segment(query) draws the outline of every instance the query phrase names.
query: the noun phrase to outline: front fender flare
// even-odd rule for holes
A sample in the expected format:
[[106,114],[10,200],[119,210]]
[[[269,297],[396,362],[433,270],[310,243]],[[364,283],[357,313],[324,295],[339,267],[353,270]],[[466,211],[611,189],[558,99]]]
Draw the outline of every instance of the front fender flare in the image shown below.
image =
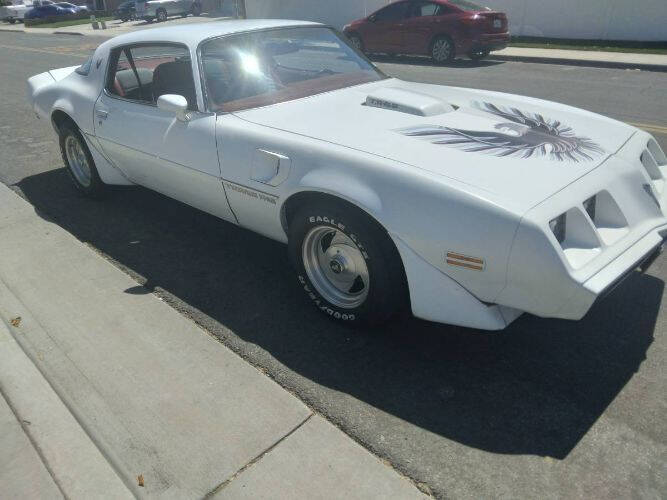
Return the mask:
[[377,192],[366,183],[357,178],[351,178],[332,169],[320,168],[309,172],[303,176],[299,184],[298,191],[315,191],[339,197],[359,207],[377,219],[383,208],[382,201]]

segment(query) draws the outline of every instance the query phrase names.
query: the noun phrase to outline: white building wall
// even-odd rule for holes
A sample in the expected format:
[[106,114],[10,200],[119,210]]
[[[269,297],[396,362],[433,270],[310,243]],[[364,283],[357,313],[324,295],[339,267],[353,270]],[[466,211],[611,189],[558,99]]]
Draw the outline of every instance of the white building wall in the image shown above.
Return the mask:
[[270,18],[304,20],[320,22],[330,25],[340,29],[346,24],[353,20],[365,17],[384,5],[388,4],[391,0],[245,0],[247,18]]
[[667,0],[483,0],[483,4],[495,10],[501,10],[507,13],[510,21],[510,29],[513,35],[579,39],[662,41],[667,41]]
[[[492,9],[507,12],[510,23],[510,29],[513,35],[549,37],[556,38],[655,41],[667,41],[667,0],[473,0]],[[364,17],[391,1],[389,0],[245,0],[247,18],[277,18],[319,21],[340,28],[352,20]]]

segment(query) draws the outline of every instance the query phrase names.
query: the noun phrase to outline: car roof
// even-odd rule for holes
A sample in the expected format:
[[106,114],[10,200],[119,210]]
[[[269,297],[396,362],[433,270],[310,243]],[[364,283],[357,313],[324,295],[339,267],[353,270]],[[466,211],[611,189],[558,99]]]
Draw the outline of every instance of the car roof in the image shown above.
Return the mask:
[[322,24],[305,21],[260,19],[254,20],[228,20],[146,29],[116,36],[103,44],[112,47],[136,43],[159,42],[174,42],[183,43],[191,47],[196,47],[200,42],[209,38],[242,32],[295,26],[322,26]]

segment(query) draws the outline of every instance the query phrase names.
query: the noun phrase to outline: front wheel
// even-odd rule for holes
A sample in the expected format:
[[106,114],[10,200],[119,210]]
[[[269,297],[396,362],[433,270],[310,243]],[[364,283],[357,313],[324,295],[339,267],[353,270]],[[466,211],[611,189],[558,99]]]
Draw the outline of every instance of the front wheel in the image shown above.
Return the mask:
[[321,201],[300,208],[290,220],[288,248],[291,262],[296,271],[299,285],[314,305],[322,312],[333,319],[348,324],[381,324],[394,315],[405,311],[408,299],[405,275],[400,257],[390,237],[377,223],[364,213],[341,202]]
[[166,10],[162,9],[158,9],[156,13],[156,16],[157,22],[165,22],[167,19],[167,14]]
[[59,139],[62,157],[68,172],[76,188],[85,195],[92,198],[99,198],[106,192],[106,186],[100,178],[91,154],[82,135],[75,126],[68,124],[62,124],[59,136]]
[[192,14],[192,15],[196,17],[201,15],[201,5],[198,3],[194,3],[191,10]]
[[8,19],[8,21],[10,24],[14,24],[16,23],[16,19],[12,18],[10,19]]

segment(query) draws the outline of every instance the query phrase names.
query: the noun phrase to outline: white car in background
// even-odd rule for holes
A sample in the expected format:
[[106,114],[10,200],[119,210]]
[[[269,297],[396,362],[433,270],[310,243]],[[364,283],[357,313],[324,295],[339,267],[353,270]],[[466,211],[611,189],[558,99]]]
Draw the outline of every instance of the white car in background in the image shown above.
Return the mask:
[[0,6],[0,19],[13,24],[17,22],[23,22],[25,14],[28,10],[32,9],[33,5],[32,3],[18,3],[10,5]]
[[37,116],[50,120],[59,136],[64,161],[76,187],[85,194],[98,197],[108,185],[141,185],[286,244],[303,294],[323,313],[346,323],[378,323],[406,310],[423,319],[483,329],[503,329],[524,311],[543,317],[581,319],[597,299],[627,275],[659,254],[667,229],[665,214],[667,159],[655,139],[637,128],[583,110],[536,99],[493,92],[407,82],[385,76],[333,29],[315,23],[257,20],[158,28],[118,36],[100,45],[90,60],[80,67],[56,69],[28,79],[28,98]]
[[195,16],[199,16],[202,11],[200,0],[138,0],[135,2],[136,18],[145,20],[149,22],[153,21],[162,22],[166,21],[168,17],[178,15],[185,17],[189,14]]

